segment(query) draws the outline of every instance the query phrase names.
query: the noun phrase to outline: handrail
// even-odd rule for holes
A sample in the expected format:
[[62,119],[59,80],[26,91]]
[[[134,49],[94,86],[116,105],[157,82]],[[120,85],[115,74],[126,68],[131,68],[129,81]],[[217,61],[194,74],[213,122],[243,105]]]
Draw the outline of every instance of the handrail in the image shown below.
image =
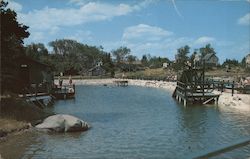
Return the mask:
[[[221,91],[222,92],[225,90],[223,89],[228,89],[232,91],[232,97],[235,91],[240,91],[244,93],[245,92],[250,92],[250,87],[248,88],[244,87],[240,87],[233,81],[234,82],[224,81],[219,81],[207,80],[203,82],[205,83],[198,82],[200,83],[195,83],[195,85],[200,86],[202,87],[196,87],[195,89],[191,89],[191,91],[196,91],[202,90],[202,91],[206,89],[208,90],[208,89],[212,90],[217,89]],[[177,80],[177,85],[181,90],[185,90],[190,91],[189,87],[190,88],[193,88],[193,83],[185,83],[178,81]],[[191,93],[193,92],[189,92]]]

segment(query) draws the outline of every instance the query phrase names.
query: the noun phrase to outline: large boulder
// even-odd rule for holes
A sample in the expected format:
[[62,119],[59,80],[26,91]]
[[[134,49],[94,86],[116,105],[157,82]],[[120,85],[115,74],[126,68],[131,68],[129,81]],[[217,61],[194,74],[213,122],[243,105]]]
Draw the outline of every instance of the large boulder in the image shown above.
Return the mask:
[[87,122],[85,122],[82,120],[73,116],[69,115],[62,114],[58,114],[49,117],[44,120],[42,124],[36,125],[36,128],[41,129],[45,129],[54,131],[59,132],[68,132],[81,131],[85,131],[89,129],[90,127]]

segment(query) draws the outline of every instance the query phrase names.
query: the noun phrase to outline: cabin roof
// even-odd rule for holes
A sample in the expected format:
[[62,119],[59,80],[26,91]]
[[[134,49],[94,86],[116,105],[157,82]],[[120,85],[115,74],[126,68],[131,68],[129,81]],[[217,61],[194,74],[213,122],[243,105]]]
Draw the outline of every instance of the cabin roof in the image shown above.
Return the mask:
[[207,60],[206,61],[211,59],[212,56],[216,56],[215,57],[217,56],[213,53],[210,53],[206,54],[203,58],[203,60]]
[[104,70],[102,67],[97,65],[97,66],[94,67],[89,69],[88,72],[89,70],[89,72],[94,70],[98,68],[99,68],[103,70]]
[[32,57],[23,56],[18,59],[17,60],[18,63],[21,64],[33,64],[43,66],[41,67],[51,68],[51,66],[40,62],[36,60],[31,58]]

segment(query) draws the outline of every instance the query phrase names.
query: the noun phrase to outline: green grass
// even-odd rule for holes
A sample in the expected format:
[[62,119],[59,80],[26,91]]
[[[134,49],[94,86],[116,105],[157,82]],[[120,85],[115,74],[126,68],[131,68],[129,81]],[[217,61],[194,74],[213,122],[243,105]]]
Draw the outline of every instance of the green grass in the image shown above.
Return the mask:
[[15,120],[20,121],[24,121],[28,122],[35,123],[39,120],[41,120],[47,117],[48,116],[54,114],[50,112],[49,112],[44,109],[40,108],[37,106],[33,104],[30,104],[21,99],[12,97],[11,98],[7,98],[1,99],[0,113],[0,117],[2,118],[6,118]]

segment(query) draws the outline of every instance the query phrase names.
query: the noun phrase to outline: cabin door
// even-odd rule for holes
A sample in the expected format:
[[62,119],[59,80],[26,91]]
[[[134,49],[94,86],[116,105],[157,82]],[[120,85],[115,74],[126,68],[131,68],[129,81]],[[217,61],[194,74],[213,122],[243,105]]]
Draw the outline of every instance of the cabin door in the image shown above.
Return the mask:
[[20,78],[21,76],[22,81],[21,81],[23,86],[26,87],[28,87],[30,85],[30,81],[29,68],[27,65],[21,65]]

